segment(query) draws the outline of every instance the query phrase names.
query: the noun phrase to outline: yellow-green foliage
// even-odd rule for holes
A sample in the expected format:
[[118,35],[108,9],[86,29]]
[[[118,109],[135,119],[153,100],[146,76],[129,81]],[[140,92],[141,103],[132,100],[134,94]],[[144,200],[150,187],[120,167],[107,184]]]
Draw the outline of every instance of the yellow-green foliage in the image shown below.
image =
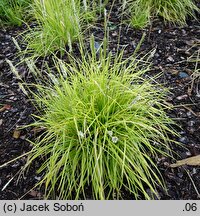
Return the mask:
[[42,55],[44,56],[53,52],[58,51],[62,53],[66,51],[67,44],[71,50],[73,42],[79,38],[80,38],[83,33],[87,23],[96,20],[96,10],[102,7],[95,1],[77,0],[34,0],[33,9],[33,15],[36,19],[37,27],[33,29],[31,28],[29,33],[25,35],[25,39],[28,44],[28,50],[36,55]]
[[68,65],[59,59],[56,64],[57,76],[52,74],[50,84],[36,85],[37,91],[34,96],[39,108],[41,115],[35,116],[36,122],[30,126],[42,127],[45,131],[36,141],[32,142],[33,147],[26,166],[30,165],[33,161],[42,156],[45,160],[38,171],[43,176],[38,185],[44,184],[46,189],[46,199],[54,193],[60,199],[83,199],[89,186],[91,188],[94,199],[113,199],[115,194],[120,198],[122,187],[127,190],[137,199],[143,198],[151,199],[145,189],[149,188],[155,194],[157,185],[164,185],[162,178],[154,161],[157,154],[168,155],[170,140],[167,133],[176,134],[170,127],[172,120],[165,114],[166,105],[164,105],[164,89],[154,85],[141,77],[148,68],[139,67],[141,60],[131,57],[122,61],[123,53],[116,54],[114,58],[110,54],[106,55],[104,50],[99,50],[99,58],[95,54],[94,42],[92,46],[92,55],[82,50],[82,56],[81,60],[70,57],[71,61]]
[[0,23],[3,24],[12,25],[16,25],[20,26],[23,22],[23,19],[27,16],[28,8],[31,2],[31,0],[0,0]]
[[148,24],[150,16],[159,16],[163,17],[164,20],[167,21],[181,25],[187,24],[186,23],[186,18],[189,16],[195,16],[194,11],[200,11],[192,0],[130,0],[132,1],[128,1],[128,4],[131,9],[130,10],[131,16],[130,21],[133,26],[140,28],[142,28]]

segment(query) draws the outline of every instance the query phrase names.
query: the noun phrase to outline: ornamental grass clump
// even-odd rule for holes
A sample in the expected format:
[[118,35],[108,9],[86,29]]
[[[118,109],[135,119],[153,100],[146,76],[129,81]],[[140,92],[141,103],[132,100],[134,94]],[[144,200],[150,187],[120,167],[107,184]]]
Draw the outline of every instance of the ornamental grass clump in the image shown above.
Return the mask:
[[33,29],[30,28],[29,33],[25,35],[25,40],[28,44],[28,51],[33,52],[37,55],[46,55],[57,50],[66,50],[67,45],[71,46],[72,42],[77,39],[77,38],[80,33],[80,12],[75,0],[42,0],[44,1],[38,0],[34,0],[33,7],[32,6],[33,14],[34,18],[35,16],[37,26]]
[[29,9],[29,8],[31,1],[32,0],[0,0],[0,24],[7,25],[14,25],[21,26],[23,22],[27,17],[27,13],[26,13]]
[[142,28],[146,26],[148,24],[150,16],[161,16],[165,21],[181,25],[185,25],[186,23],[186,18],[189,16],[195,17],[195,11],[200,11],[198,7],[195,4],[193,0],[140,0],[136,0],[132,1],[128,1],[130,12],[131,10],[131,16],[130,21],[133,26],[138,28]]
[[28,45],[26,51],[33,53],[37,56],[43,56],[48,55],[57,51],[64,53],[68,48],[71,52],[73,42],[79,39],[87,25],[87,23],[95,20],[97,6],[98,4],[94,1],[89,2],[85,0],[42,0],[33,0],[32,8],[32,12],[33,16],[36,20],[36,28],[29,28],[29,33],[25,32],[24,38]]
[[37,172],[42,178],[37,185],[45,185],[47,198],[51,197],[53,193],[59,199],[78,199],[88,197],[88,190],[92,192],[93,199],[107,199],[120,198],[122,190],[132,194],[133,199],[150,199],[148,190],[156,194],[156,186],[165,186],[155,161],[157,156],[170,155],[169,141],[171,141],[167,134],[176,134],[171,128],[172,121],[166,114],[167,107],[164,103],[164,90],[141,77],[148,69],[142,59],[137,59],[133,57],[123,60],[123,52],[118,53],[114,57],[101,49],[97,57],[93,44],[90,54],[82,51],[82,58],[78,60],[72,57],[69,64],[60,60],[56,60],[57,76],[51,74],[52,79],[44,85],[36,85],[38,91],[33,95],[41,115],[35,116],[35,123],[30,125],[42,129],[43,133],[32,143],[33,147],[29,155],[25,169],[35,160],[42,157],[43,163]]

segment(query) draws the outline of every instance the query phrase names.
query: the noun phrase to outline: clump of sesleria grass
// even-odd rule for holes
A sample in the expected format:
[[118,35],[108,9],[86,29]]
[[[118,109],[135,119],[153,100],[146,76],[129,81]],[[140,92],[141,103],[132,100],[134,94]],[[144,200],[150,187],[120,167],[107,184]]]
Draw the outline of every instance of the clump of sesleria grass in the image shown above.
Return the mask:
[[171,141],[167,134],[176,134],[171,128],[172,120],[166,115],[165,111],[168,107],[164,104],[165,90],[141,77],[148,69],[148,65],[144,64],[143,59],[132,57],[123,60],[123,51],[118,52],[113,58],[112,53],[106,54],[105,43],[101,49],[97,52],[94,47],[94,38],[91,38],[91,53],[81,49],[81,59],[76,59],[71,56],[69,65],[60,60],[56,60],[57,75],[51,75],[52,78],[48,85],[37,84],[37,93],[33,94],[41,115],[35,116],[35,122],[31,126],[40,127],[45,130],[32,144],[33,146],[25,168],[38,158],[42,157],[44,161],[38,171],[42,177],[38,185],[44,184],[46,189],[46,198],[50,198],[53,193],[60,199],[78,199],[87,197],[87,190],[91,190],[94,199],[108,199],[121,198],[121,191],[127,191],[132,194],[133,199],[150,199],[147,189],[156,194],[157,185],[164,187],[164,183],[155,162],[158,155],[169,155],[170,150],[169,145]]
[[29,33],[25,35],[25,39],[28,44],[28,50],[35,53],[35,55],[46,55],[57,50],[65,50],[67,44],[71,45],[74,40],[76,40],[81,31],[80,26],[80,12],[75,0],[56,0],[58,1],[52,0],[34,0],[32,6],[32,13],[34,18],[35,16],[37,26],[33,29],[30,29]]
[[163,18],[166,22],[169,22],[177,24],[182,26],[186,24],[186,20],[188,16],[196,17],[195,16],[195,11],[200,11],[198,7],[195,4],[193,0],[134,0],[135,1],[131,0],[127,1],[128,6],[127,7],[131,12],[130,22],[134,27],[138,28],[142,28],[146,26],[150,21],[150,17],[153,16],[159,16]]
[[29,9],[29,5],[30,7],[31,0],[0,0],[0,26],[3,25],[14,25],[21,26],[23,22],[27,17],[27,12]]
[[66,50],[67,45],[71,52],[73,42],[77,40],[78,41],[81,36],[86,28],[88,27],[87,23],[94,21],[97,17],[96,13],[98,8],[100,10],[104,5],[103,3],[99,5],[96,1],[76,0],[33,0],[32,7],[32,15],[35,19],[36,27],[34,28],[29,28],[29,31],[24,33],[24,38],[27,44],[27,51],[28,51],[37,56],[43,56],[48,55],[57,51],[64,53]]

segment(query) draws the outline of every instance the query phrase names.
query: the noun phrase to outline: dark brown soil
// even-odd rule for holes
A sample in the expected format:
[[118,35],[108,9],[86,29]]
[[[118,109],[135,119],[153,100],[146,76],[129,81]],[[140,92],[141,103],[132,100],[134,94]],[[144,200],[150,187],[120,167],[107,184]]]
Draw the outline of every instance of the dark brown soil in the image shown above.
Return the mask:
[[[140,52],[146,53],[152,49],[156,49],[152,59],[153,64],[151,70],[147,76],[154,76],[157,74],[161,74],[157,81],[170,88],[172,94],[168,98],[167,102],[175,105],[175,108],[169,112],[169,116],[177,122],[180,128],[177,128],[181,136],[178,141],[184,144],[185,148],[176,145],[172,146],[173,150],[180,155],[179,160],[200,154],[200,75],[192,83],[195,66],[195,62],[189,61],[191,56],[196,55],[200,49],[200,19],[198,14],[198,20],[188,19],[188,25],[184,27],[173,26],[168,24],[164,25],[162,19],[157,19],[147,28],[143,30],[132,29],[126,25],[119,25],[120,21],[118,17],[118,8],[114,7],[109,23],[110,27],[110,48],[114,53],[117,49],[118,37],[120,35],[120,47],[126,47],[125,51],[125,55],[129,56],[133,53],[143,34],[145,32],[146,36],[141,48]],[[15,66],[19,61],[16,47],[11,37],[15,37],[24,29],[13,27],[0,30],[0,156],[0,165],[32,149],[27,139],[34,139],[34,131],[30,129],[25,129],[19,130],[19,127],[29,124],[33,121],[31,114],[36,112],[35,108],[19,86],[20,81],[11,70],[6,60],[11,60]],[[171,169],[168,164],[176,162],[164,157],[157,161],[158,166],[162,173],[166,183],[167,189],[167,193],[158,188],[158,199],[200,199],[200,166],[187,166]],[[35,162],[30,169],[25,175],[19,177],[18,173],[20,169],[25,164],[26,156],[6,166],[0,168],[0,199],[19,199],[23,196],[24,199],[42,199],[43,195],[42,190],[31,189],[40,178],[36,172],[39,162]],[[98,44],[103,36],[103,24],[100,20],[94,32],[96,43]],[[32,78],[24,64],[17,66],[20,75],[26,80],[31,80]],[[131,199],[130,195],[124,192],[123,199]],[[21,43],[19,37],[17,42]]]

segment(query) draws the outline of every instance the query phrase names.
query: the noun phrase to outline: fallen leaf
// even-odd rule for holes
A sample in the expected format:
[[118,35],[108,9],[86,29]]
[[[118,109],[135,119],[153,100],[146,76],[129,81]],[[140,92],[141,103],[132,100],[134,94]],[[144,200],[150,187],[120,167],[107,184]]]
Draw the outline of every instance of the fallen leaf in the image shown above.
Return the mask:
[[185,165],[196,166],[200,166],[200,155],[196,155],[198,156],[195,156],[185,159],[177,161],[175,164],[172,164],[169,166],[173,168]]
[[29,193],[29,195],[34,196],[32,197],[37,197],[38,192],[34,190],[31,190]]
[[6,110],[10,110],[11,109],[11,105],[5,104],[1,109],[0,107],[0,112],[2,112]]
[[34,190],[32,190],[29,192],[29,196],[30,195],[34,197],[41,197],[41,193]]
[[18,130],[15,130],[13,134],[13,138],[18,139],[20,137],[20,133],[22,133]]

